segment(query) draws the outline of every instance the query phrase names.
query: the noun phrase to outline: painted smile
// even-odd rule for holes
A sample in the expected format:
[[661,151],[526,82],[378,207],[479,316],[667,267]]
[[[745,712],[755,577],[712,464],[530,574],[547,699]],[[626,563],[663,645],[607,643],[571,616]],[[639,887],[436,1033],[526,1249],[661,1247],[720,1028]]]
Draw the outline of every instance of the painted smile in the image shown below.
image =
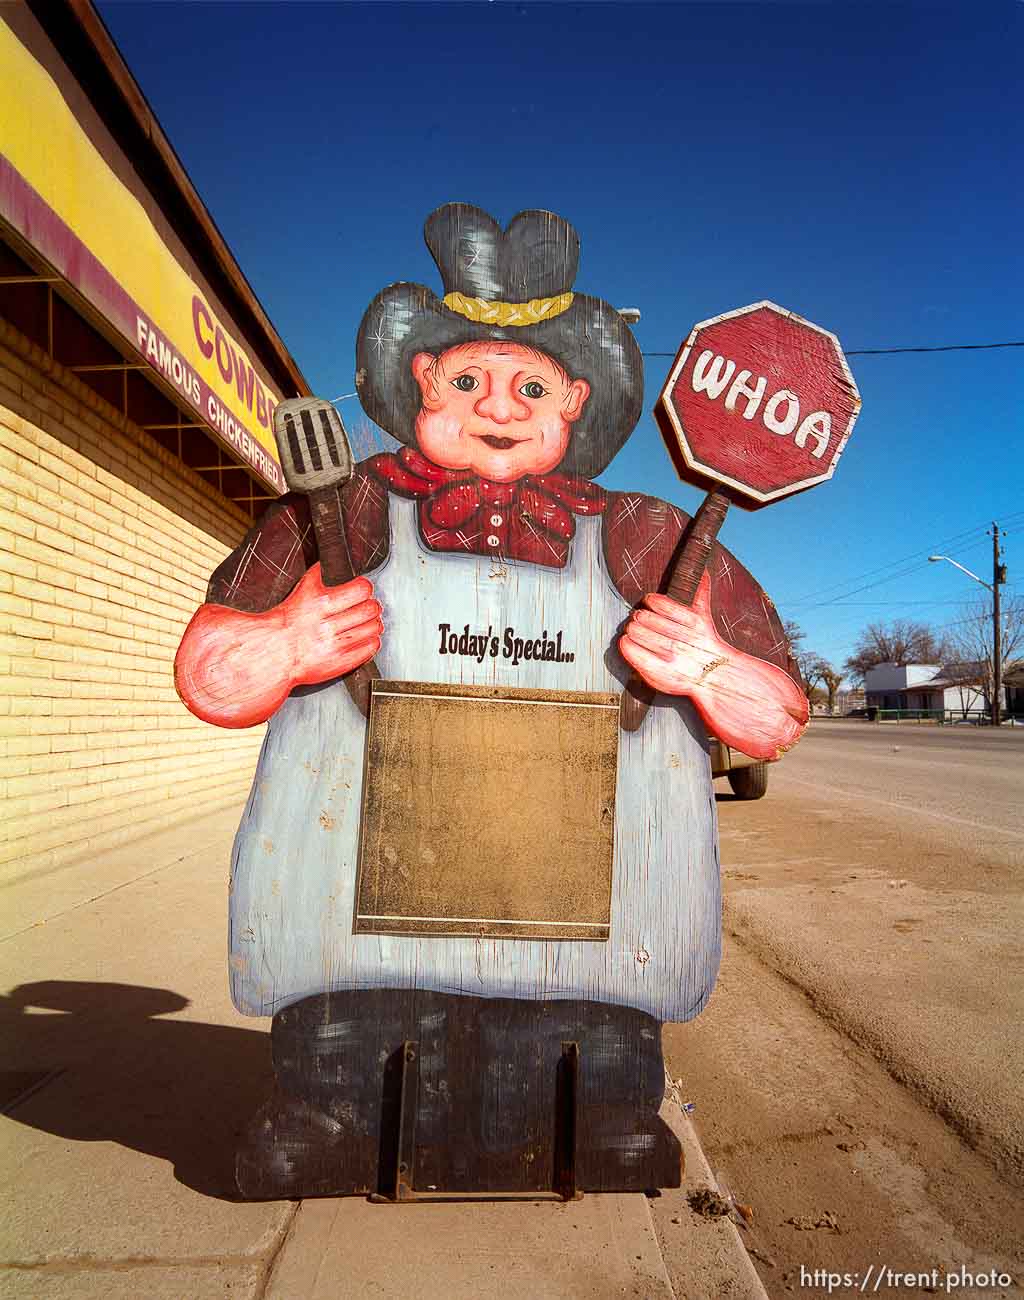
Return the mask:
[[510,449],[526,439],[516,439],[508,437],[489,435],[473,435],[493,449],[504,450]]

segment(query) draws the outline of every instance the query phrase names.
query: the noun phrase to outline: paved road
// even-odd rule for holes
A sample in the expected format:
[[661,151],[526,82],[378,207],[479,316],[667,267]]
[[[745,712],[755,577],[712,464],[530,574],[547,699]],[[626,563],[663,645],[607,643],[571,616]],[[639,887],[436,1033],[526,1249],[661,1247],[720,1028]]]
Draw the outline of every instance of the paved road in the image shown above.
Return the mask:
[[877,813],[878,807],[902,813],[907,810],[917,828],[933,820],[966,829],[956,833],[959,842],[978,844],[978,831],[984,838],[983,848],[996,851],[996,860],[1012,871],[1024,864],[1024,727],[995,729],[966,726],[945,727],[817,721],[785,763],[772,768],[772,788],[787,791],[802,788],[855,797],[864,814]]
[[[691,1025],[666,1030],[669,1066],[698,1105],[696,1118],[710,1157],[720,1161],[738,1197],[761,1208],[762,1275],[772,1295],[799,1286],[798,1264],[854,1270],[885,1259],[894,1268],[956,1267],[964,1260],[1024,1275],[1018,1244],[1024,1216],[1024,1062],[1020,1025],[1024,996],[1024,946],[1021,934],[1024,857],[1024,729],[937,728],[820,721],[771,774],[767,798],[750,804],[731,799],[723,782],[719,801],[727,946],[720,985],[705,1015]],[[787,1224],[787,1218],[818,1220],[826,1209],[838,1214],[842,1233]]]

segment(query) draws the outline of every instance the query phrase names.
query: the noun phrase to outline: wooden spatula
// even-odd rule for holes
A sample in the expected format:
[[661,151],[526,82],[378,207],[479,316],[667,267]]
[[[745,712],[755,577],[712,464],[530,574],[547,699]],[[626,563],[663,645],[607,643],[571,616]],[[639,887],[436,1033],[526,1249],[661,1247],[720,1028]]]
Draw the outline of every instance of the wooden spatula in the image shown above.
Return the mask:
[[[274,431],[285,479],[290,490],[307,495],[318,546],[322,580],[325,586],[339,586],[355,578],[345,531],[340,492],[353,474],[353,460],[346,431],[337,410],[327,400],[307,397],[283,400],[274,411]],[[370,681],[381,676],[374,660],[346,674],[344,679],[351,697],[365,717],[369,711]]]

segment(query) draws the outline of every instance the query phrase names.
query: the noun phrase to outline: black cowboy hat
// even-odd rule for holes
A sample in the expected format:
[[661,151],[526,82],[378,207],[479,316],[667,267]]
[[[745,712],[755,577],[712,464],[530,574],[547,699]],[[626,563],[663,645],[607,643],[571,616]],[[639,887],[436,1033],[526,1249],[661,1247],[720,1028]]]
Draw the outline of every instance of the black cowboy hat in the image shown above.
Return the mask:
[[[579,255],[579,238],[570,224],[553,213],[537,210],[520,212],[504,231],[489,214],[469,204],[451,203],[438,208],[425,222],[425,238],[440,272],[448,305],[423,285],[401,282],[388,286],[373,299],[360,324],[356,350],[356,386],[363,408],[372,420],[403,443],[412,444],[421,395],[410,366],[418,351],[436,355],[457,344],[496,339],[518,342],[548,354],[573,378],[586,378],[591,390],[558,471],[593,478],[605,468],[639,420],[643,398],[643,362],[632,332],[618,312],[602,300],[572,291]],[[514,314],[530,324],[493,323]],[[509,304],[524,304],[519,314]]]

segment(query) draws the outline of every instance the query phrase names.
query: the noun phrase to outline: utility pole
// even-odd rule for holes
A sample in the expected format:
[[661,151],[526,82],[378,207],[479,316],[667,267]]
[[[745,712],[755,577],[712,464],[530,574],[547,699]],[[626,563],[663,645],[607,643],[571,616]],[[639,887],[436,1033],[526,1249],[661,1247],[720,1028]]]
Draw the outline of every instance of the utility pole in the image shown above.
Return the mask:
[[993,546],[993,582],[992,586],[993,600],[993,694],[991,705],[992,725],[997,726],[1001,725],[1001,701],[1002,679],[1001,642],[1000,582],[1005,580],[1005,571],[1002,566],[999,544],[1000,531],[997,523],[993,522],[992,528]]
[[992,528],[993,546],[993,581],[991,586],[956,560],[944,555],[928,555],[929,562],[945,561],[959,569],[970,578],[991,592],[993,600],[993,640],[990,715],[992,725],[999,726],[1001,721],[1002,661],[1000,595],[999,586],[1006,581],[1006,566],[1002,564],[999,544],[1000,528],[993,520]]

